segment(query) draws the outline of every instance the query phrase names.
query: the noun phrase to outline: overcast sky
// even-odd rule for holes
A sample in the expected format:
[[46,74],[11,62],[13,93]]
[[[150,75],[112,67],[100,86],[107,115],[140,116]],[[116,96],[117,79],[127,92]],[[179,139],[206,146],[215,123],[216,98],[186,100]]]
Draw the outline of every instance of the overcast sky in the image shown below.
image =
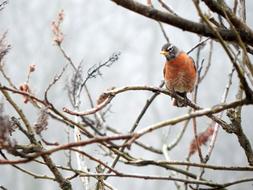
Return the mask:
[[[145,85],[158,86],[162,80],[164,57],[159,54],[162,45],[166,42],[157,23],[120,7],[108,0],[75,0],[71,1],[65,0],[44,1],[36,0],[31,1],[23,0],[10,1],[5,9],[0,12],[0,33],[8,32],[7,38],[12,48],[6,60],[6,71],[17,86],[26,80],[27,69],[30,64],[36,64],[36,71],[32,76],[31,81],[32,91],[41,98],[48,84],[67,62],[57,48],[53,44],[51,28],[51,24],[60,10],[64,10],[65,16],[63,27],[64,38],[63,46],[77,66],[83,60],[84,75],[92,65],[106,60],[115,52],[122,52],[119,61],[109,68],[104,68],[102,77],[90,80],[87,84],[95,100],[106,89],[114,86],[118,87],[136,85]],[[227,76],[232,66],[224,52],[218,44],[214,43],[213,61],[209,73],[199,88],[198,102],[201,106],[206,107],[219,103],[227,82]],[[147,99],[151,94],[147,92],[130,92],[116,97],[112,103],[111,113],[107,115],[107,124],[123,132],[128,132]],[[233,165],[246,165],[247,161],[235,136],[220,130],[217,141],[210,163]],[[1,166],[2,174],[0,180],[0,185],[4,185],[8,190],[15,189],[23,190],[42,189],[57,189],[57,183],[40,180],[36,180],[8,166]],[[186,113],[187,109],[180,109],[173,107],[169,97],[160,95],[155,101],[141,122],[139,129],[163,120]],[[109,180],[115,187],[121,190],[127,190],[130,186],[135,189],[144,188],[148,190],[159,189],[164,190],[175,186],[170,182],[150,181],[113,178]],[[198,36],[164,24],[166,31],[172,42],[185,52],[198,43]],[[50,99],[59,108],[70,105],[67,99],[67,92],[65,88],[72,71],[69,69],[58,84],[50,91]],[[161,130],[141,140],[147,144],[151,144],[157,148],[161,148],[163,141],[171,142],[183,124],[179,124],[170,129],[168,128]],[[183,17],[199,21],[191,1],[180,0],[176,1],[169,0],[169,3],[176,13]],[[173,160],[182,160],[186,158],[189,145],[193,136],[192,126],[190,125],[179,147],[172,151],[170,155]],[[253,134],[252,121],[252,107],[243,110],[243,127],[247,134]],[[206,176],[221,182],[232,180],[241,177],[249,175],[243,172],[237,175],[227,175],[221,172],[216,174],[212,172]],[[151,174],[169,174],[166,171],[151,167],[147,169],[135,168],[119,165],[119,169],[126,169],[130,172],[147,172]],[[51,127],[47,133],[49,139],[66,140],[65,136],[59,137],[57,131],[62,130],[60,124],[52,122]],[[197,120],[199,131],[205,130],[211,120],[205,118]],[[229,97],[229,101],[234,99],[238,83],[234,75],[233,85]],[[36,166],[30,165],[26,167],[38,173],[48,171]],[[156,159],[165,159],[161,156],[144,153],[142,157]],[[206,62],[208,54],[208,46],[202,51],[201,58]],[[252,11],[247,16],[249,25],[252,26]],[[29,113],[33,108],[28,105],[23,105],[24,110]],[[36,121],[37,112],[33,111],[31,115],[31,121]],[[251,184],[243,184],[240,189],[247,189],[252,188]],[[253,2],[248,2],[247,10],[253,10]],[[78,179],[74,181],[77,189],[81,189]],[[84,102],[81,108],[86,109],[90,106]],[[132,150],[137,156],[140,150],[136,148]],[[196,50],[190,55],[196,59]],[[253,136],[249,135],[250,140],[253,144]],[[22,106],[22,99],[16,99]],[[238,185],[230,189],[238,189]],[[162,9],[156,2],[157,8]],[[12,109],[6,108],[11,113]]]

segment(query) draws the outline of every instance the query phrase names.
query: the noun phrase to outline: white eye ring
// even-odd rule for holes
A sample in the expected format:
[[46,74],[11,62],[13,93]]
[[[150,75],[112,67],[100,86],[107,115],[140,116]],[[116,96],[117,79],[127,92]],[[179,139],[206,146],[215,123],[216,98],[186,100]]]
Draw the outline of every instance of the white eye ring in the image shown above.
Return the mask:
[[171,52],[175,49],[173,47],[169,47],[167,50],[169,52]]

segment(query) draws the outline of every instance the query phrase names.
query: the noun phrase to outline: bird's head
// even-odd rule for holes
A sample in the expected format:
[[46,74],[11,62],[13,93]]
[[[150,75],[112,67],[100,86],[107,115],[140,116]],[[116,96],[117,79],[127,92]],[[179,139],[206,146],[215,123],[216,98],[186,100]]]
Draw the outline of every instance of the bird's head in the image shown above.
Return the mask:
[[164,55],[168,61],[175,59],[179,52],[179,49],[175,46],[173,44],[167,43],[162,47],[160,54]]

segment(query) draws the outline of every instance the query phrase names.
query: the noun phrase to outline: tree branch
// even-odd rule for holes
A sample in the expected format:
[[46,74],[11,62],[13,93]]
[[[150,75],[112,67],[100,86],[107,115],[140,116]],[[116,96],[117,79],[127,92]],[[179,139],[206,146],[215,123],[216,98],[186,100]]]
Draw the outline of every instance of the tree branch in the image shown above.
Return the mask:
[[[217,39],[216,35],[206,24],[190,21],[192,20],[185,19],[181,17],[165,12],[159,10],[142,4],[132,0],[110,0],[121,6],[132,11],[142,15],[149,18],[174,26],[183,30],[215,39]],[[235,33],[231,30],[219,27],[217,31],[225,41],[237,41],[237,37]],[[239,31],[239,33],[244,42],[248,44],[249,45],[253,46],[253,36],[252,34],[247,32],[248,31]]]
[[217,13],[222,16],[226,19],[226,14],[228,17],[236,28],[237,28],[238,32],[243,33],[245,33],[246,36],[253,36],[253,31],[240,19],[239,19],[227,5],[223,0],[218,1],[210,0],[201,0],[205,2],[205,3],[212,11]]

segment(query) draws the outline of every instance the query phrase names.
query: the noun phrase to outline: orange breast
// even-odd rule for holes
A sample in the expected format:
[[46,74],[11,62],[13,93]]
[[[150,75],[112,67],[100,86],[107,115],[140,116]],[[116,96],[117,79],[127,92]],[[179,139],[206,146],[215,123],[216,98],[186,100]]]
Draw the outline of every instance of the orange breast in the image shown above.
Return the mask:
[[170,90],[172,90],[180,92],[189,92],[193,90],[194,88],[195,83],[196,79],[196,71],[194,63],[191,57],[189,57],[186,53],[182,52],[173,60],[169,61],[166,62],[164,69],[164,76],[166,84],[166,87]]

